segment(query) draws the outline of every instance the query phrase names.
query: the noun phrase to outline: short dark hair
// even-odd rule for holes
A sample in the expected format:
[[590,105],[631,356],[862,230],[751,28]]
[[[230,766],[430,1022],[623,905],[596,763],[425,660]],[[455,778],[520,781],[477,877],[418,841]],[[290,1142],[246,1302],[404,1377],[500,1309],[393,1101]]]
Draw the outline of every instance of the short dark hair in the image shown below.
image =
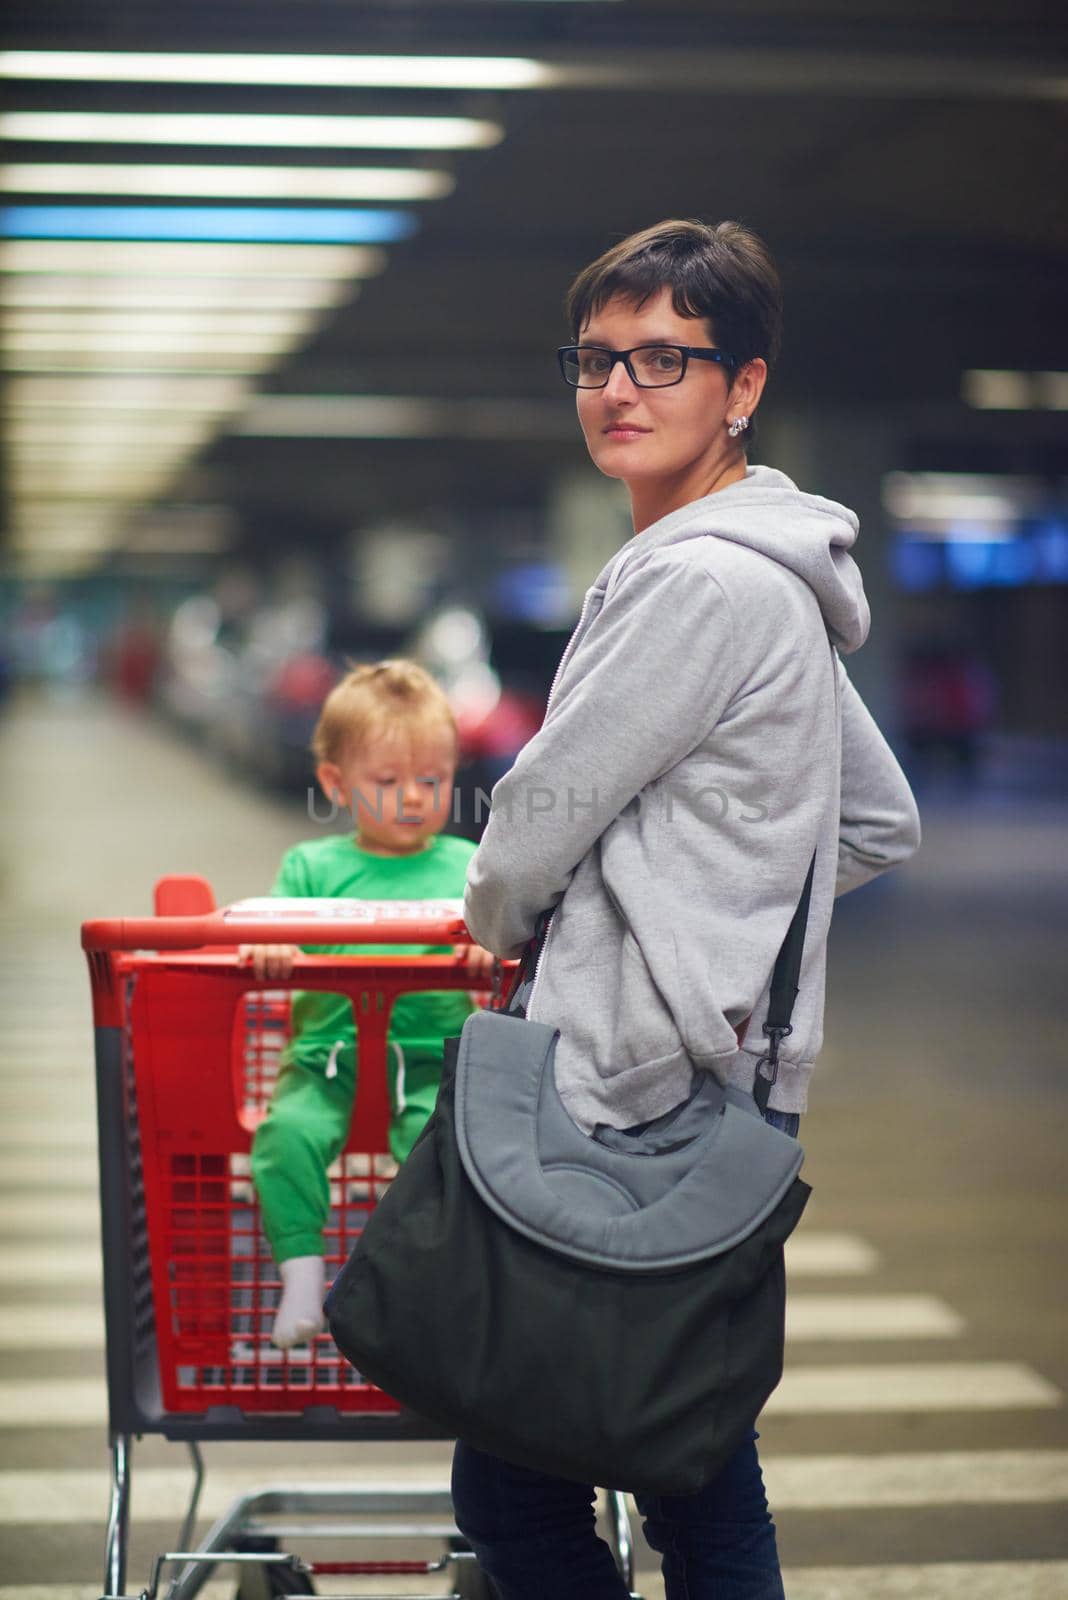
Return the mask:
[[[618,294],[640,306],[667,285],[672,291],[672,305],[679,315],[705,319],[718,346],[731,355],[735,363],[731,375],[753,359],[761,356],[771,370],[780,352],[782,332],[782,285],[768,245],[753,231],[734,220],[711,224],[695,220],[667,220],[625,238],[581,271],[568,290],[566,309],[573,339],[577,341],[592,315]],[[742,442],[748,449],[756,440],[756,418],[752,418]]]

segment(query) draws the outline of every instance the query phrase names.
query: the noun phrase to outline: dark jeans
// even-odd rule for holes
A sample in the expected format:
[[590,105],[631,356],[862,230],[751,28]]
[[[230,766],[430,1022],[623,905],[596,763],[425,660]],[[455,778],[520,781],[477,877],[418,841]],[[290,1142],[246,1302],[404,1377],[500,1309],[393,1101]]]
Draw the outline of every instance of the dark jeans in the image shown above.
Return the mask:
[[[453,1499],[457,1523],[502,1600],[625,1600],[628,1594],[608,1545],[595,1534],[594,1488],[511,1465],[460,1442],[456,1446],[453,1468]],[[637,1495],[647,1541],[661,1556],[667,1600],[784,1600],[774,1525],[766,1501],[754,1430],[717,1478],[693,1496]],[[765,1119],[795,1138],[799,1117],[769,1110]]]
[[[510,1465],[458,1442],[453,1463],[453,1498],[457,1523],[502,1600],[627,1600],[628,1594],[608,1545],[595,1534],[594,1488]],[[768,1510],[753,1432],[717,1479],[693,1496],[637,1496],[647,1542],[660,1553],[667,1600],[784,1600],[773,1521]]]

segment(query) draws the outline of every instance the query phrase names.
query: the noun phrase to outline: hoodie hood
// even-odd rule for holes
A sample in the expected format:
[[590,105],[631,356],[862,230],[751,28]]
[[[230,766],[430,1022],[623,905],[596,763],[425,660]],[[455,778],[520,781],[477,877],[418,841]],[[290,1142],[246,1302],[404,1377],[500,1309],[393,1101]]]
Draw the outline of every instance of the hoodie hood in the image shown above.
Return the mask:
[[826,498],[801,491],[786,474],[764,465],[748,466],[745,478],[669,514],[630,540],[603,570],[595,585],[610,591],[632,559],[651,550],[695,538],[715,537],[737,542],[779,563],[799,576],[815,593],[832,643],[845,655],[862,646],[870,628],[870,613],[859,568],[849,553],[859,534],[859,521],[853,510]]

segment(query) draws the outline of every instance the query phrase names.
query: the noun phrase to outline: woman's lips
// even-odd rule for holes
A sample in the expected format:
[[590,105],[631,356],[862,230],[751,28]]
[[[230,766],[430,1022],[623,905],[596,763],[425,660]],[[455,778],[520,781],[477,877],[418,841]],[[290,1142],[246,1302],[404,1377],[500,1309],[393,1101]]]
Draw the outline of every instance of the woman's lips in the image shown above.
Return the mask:
[[612,438],[634,438],[645,435],[651,430],[624,424],[618,424],[607,427],[604,431],[605,435]]

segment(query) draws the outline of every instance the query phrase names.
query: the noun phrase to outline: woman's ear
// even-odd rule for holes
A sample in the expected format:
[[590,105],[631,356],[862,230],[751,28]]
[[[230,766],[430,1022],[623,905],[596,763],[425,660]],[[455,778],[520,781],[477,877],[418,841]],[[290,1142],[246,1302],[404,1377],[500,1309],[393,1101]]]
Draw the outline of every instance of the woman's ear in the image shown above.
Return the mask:
[[736,374],[730,389],[731,411],[740,415],[751,416],[756,410],[760,400],[767,380],[768,370],[766,360],[758,357],[751,360],[741,367]]

